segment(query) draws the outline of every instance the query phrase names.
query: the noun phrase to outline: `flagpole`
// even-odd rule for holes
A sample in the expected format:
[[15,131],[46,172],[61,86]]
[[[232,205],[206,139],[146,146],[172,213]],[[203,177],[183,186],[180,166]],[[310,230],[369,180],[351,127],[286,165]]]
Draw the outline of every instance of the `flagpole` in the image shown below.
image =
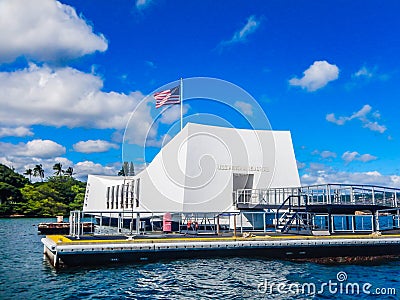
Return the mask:
[[183,80],[181,77],[180,82],[180,99],[181,99],[180,103],[180,107],[181,121],[180,126],[181,124],[181,131],[183,128]]

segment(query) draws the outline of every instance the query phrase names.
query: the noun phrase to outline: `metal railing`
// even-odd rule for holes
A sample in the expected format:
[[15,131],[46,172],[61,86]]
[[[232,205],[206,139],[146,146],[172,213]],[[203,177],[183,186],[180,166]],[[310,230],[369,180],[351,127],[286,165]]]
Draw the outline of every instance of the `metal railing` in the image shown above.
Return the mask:
[[259,189],[240,189],[234,192],[234,201],[235,205],[239,204],[248,206],[249,208],[259,206],[280,206],[290,196],[301,196],[301,206],[310,205],[376,205],[394,208],[400,207],[400,189],[380,186],[366,185],[330,184],[316,185],[304,186],[300,188],[281,188]]
[[301,193],[306,197],[307,205],[376,205],[392,207],[400,207],[400,189],[380,186],[366,185],[327,184],[324,185],[319,185],[305,186],[301,188]]
[[[165,212],[155,212],[151,213],[147,212],[107,211],[71,211],[70,216],[70,236],[74,237],[78,239],[84,235],[118,235],[131,236],[145,234],[165,232],[164,223],[163,224]],[[241,233],[246,232],[266,232],[275,230],[275,213],[269,212],[242,211],[240,212],[219,212],[191,213],[187,212],[183,213],[178,212],[170,214],[171,228],[168,232],[192,233],[193,230],[187,227],[189,222],[198,224],[194,234],[203,234],[223,232],[233,232],[236,230]],[[82,224],[85,222],[93,222],[94,231],[90,232],[84,231]]]
[[289,218],[287,218],[285,223],[279,228],[282,233],[289,233],[294,231],[298,233],[303,233],[305,230],[308,234],[313,231],[329,231],[328,214],[318,214],[306,212],[298,212],[300,211],[292,213]]
[[378,231],[391,230],[400,229],[400,208],[394,208],[390,209],[386,209],[378,210],[376,213],[377,225],[377,229]]
[[345,215],[331,215],[332,233],[339,232],[349,232],[353,233],[360,232],[373,232],[374,228],[375,216],[371,214],[369,215],[351,215],[347,214]]
[[272,188],[270,189],[239,189],[234,192],[235,204],[245,204],[251,207],[252,206],[262,205],[267,206],[269,205],[274,206],[278,206],[282,204],[289,196],[297,196],[301,194],[299,188]]

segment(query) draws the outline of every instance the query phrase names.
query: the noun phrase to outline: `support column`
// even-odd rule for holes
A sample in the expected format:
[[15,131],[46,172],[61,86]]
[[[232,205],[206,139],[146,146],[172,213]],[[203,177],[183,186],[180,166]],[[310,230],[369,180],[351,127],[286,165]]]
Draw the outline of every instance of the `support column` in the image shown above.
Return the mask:
[[217,216],[217,234],[219,237],[220,233],[220,219],[218,214]]
[[140,213],[137,213],[136,216],[136,233],[139,234],[140,234]]
[[266,233],[266,212],[264,212],[263,215],[263,223],[264,233]]
[[99,233],[101,236],[102,230],[102,222],[103,220],[102,213],[100,213],[100,217],[99,228]]
[[372,232],[376,232],[379,231],[379,216],[377,211],[373,211],[372,214]]
[[237,235],[236,222],[236,215],[234,215],[234,237],[235,239]]
[[243,233],[243,216],[241,211],[240,213],[240,223],[241,233]]
[[118,213],[118,221],[117,219],[118,224],[117,227],[118,233],[121,233],[122,230],[121,225],[121,213]]

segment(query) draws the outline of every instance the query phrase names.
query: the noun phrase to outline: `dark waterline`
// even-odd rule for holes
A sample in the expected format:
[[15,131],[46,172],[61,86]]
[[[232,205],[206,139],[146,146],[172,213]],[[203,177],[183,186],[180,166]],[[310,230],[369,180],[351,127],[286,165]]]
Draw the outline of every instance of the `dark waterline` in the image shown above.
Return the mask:
[[[44,221],[55,221],[51,219],[27,219],[0,219],[0,255],[0,299],[222,299],[345,299],[358,298],[367,299],[371,297],[361,291],[360,295],[349,296],[339,291],[333,294],[326,287],[323,294],[314,296],[307,294],[291,294],[288,289],[307,283],[313,284],[319,289],[323,283],[333,282],[338,284],[337,276],[338,272],[345,272],[347,276],[345,283],[357,283],[360,287],[367,282],[373,286],[368,291],[375,291],[375,288],[396,289],[396,295],[377,296],[381,299],[400,299],[400,261],[394,261],[371,265],[338,265],[330,266],[311,263],[297,263],[285,261],[241,258],[177,260],[143,264],[77,268],[66,269],[56,272],[43,257],[43,247],[40,240],[43,236],[37,235],[37,223]],[[276,289],[278,283],[285,283],[286,294],[279,293]]]

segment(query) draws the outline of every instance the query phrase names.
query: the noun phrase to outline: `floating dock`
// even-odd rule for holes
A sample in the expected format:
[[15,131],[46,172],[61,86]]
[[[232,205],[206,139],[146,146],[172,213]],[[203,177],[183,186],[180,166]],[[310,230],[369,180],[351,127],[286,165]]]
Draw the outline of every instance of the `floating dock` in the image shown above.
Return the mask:
[[286,236],[288,235],[237,237],[186,237],[182,236],[174,237],[145,237],[141,236],[129,237],[124,236],[116,237],[97,236],[80,239],[75,239],[67,236],[59,235],[48,236],[42,239],[45,254],[55,268],[66,266],[93,265],[123,263],[130,263],[168,259],[185,258],[236,257],[257,257],[296,260],[313,259],[333,257],[389,257],[400,258],[400,234],[389,234],[381,236],[372,235],[314,236]]
[[[38,226],[38,234],[46,235],[55,234],[68,234],[70,231],[70,223],[68,222],[54,222],[50,223],[39,223]],[[94,223],[92,222],[85,222],[81,225],[84,233],[94,232]]]

